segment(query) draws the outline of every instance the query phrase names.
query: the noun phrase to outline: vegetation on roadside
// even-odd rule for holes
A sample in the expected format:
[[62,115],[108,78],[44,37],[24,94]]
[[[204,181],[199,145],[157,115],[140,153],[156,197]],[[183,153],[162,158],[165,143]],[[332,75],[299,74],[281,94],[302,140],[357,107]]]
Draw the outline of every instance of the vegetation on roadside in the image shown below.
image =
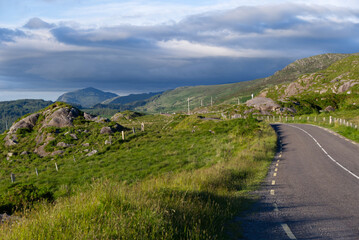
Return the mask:
[[[203,239],[226,239],[226,223],[253,201],[248,192],[259,186],[274,155],[276,144],[276,138],[272,128],[252,118],[231,120],[213,120],[213,114],[199,116],[169,115],[148,115],[118,119],[118,123],[130,129],[135,126],[137,132],[127,131],[125,140],[121,140],[121,134],[103,135],[98,134],[101,124],[77,120],[73,128],[55,129],[49,130],[57,135],[55,142],[69,140],[71,144],[76,144],[76,148],[66,149],[62,157],[53,156],[41,158],[32,153],[26,156],[18,155],[10,161],[1,161],[1,193],[10,196],[15,188],[22,192],[20,204],[13,209],[15,215],[21,216],[20,220],[3,224],[0,233],[0,239]],[[98,153],[89,157],[84,155],[83,151],[86,147],[81,145],[87,142],[98,149]],[[79,140],[66,139],[65,132],[76,133]],[[34,132],[25,132],[23,137],[29,140],[34,137]],[[82,136],[78,129],[88,129],[92,134]],[[16,172],[15,185],[10,182],[10,172]],[[141,122],[145,122],[145,131],[141,132],[139,128]],[[31,184],[23,188],[15,186],[24,182]],[[109,138],[111,145],[102,145]],[[35,166],[39,174],[35,175]],[[59,172],[55,169],[56,162]],[[27,194],[32,190],[34,194]]]

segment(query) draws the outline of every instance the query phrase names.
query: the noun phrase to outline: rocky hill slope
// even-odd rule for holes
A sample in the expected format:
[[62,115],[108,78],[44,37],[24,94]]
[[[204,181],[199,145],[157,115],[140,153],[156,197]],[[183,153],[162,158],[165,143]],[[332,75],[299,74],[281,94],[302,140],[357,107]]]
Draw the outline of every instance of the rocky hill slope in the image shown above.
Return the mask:
[[58,102],[38,112],[25,116],[18,121],[14,123],[11,127],[0,140],[0,149],[3,155],[9,160],[17,156],[23,155],[32,156],[31,158],[53,156],[60,156],[72,154],[80,154],[82,155],[95,154],[105,142],[105,140],[99,146],[99,142],[107,136],[126,129],[120,125],[105,118],[97,117],[87,114],[67,104]]
[[212,104],[229,103],[237,103],[238,98],[243,102],[249,99],[251,94],[256,94],[265,88],[278,84],[291,82],[297,79],[300,75],[314,73],[320,70],[325,69],[335,62],[346,57],[350,56],[350,54],[324,54],[298,60],[290,64],[283,69],[266,78],[249,81],[230,84],[204,86],[182,87],[165,92],[158,97],[154,98],[145,105],[136,108],[137,111],[156,112],[168,112],[187,111],[187,100],[189,97],[191,108],[201,107],[201,105],[208,106]]
[[304,113],[310,113],[310,109],[317,111],[341,109],[355,109],[359,107],[359,56],[354,55],[345,58],[334,63],[326,69],[314,73],[301,75],[297,80],[289,83],[280,84],[263,90],[258,96],[270,98],[281,103],[282,106],[290,106]]

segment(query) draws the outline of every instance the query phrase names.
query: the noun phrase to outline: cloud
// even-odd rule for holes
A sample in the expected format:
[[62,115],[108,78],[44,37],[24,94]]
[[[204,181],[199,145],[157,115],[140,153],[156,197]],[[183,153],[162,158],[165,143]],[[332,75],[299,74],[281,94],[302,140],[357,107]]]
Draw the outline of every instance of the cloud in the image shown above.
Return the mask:
[[6,28],[0,28],[0,43],[3,42],[13,42],[15,37],[23,36],[26,34],[20,30],[14,30]]
[[359,10],[340,7],[285,3],[276,5],[244,6],[228,10],[212,11],[189,16],[176,22],[143,25],[119,24],[111,26],[89,26],[66,21],[52,23],[30,20],[30,26],[16,30],[0,28],[0,80],[3,86],[10,85],[14,87],[48,89],[52,90],[80,88],[90,86],[98,87],[105,90],[122,91],[156,91],[185,85],[216,84],[248,80],[268,76],[296,59],[329,52],[359,52]]
[[36,17],[31,19],[24,25],[24,28],[33,29],[44,29],[51,28],[55,27],[55,24],[50,24],[44,21],[39,18]]

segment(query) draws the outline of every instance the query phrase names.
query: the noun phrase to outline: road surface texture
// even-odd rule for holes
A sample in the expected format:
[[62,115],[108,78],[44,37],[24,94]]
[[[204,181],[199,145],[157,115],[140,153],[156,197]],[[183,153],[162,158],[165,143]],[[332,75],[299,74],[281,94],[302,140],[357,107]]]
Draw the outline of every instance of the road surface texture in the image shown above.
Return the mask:
[[279,148],[264,185],[257,193],[261,196],[260,200],[249,212],[246,216],[238,219],[243,222],[244,239],[253,239],[257,240],[264,239],[344,239],[359,240],[359,145],[343,138],[322,128],[310,125],[294,124],[273,124],[279,138]]

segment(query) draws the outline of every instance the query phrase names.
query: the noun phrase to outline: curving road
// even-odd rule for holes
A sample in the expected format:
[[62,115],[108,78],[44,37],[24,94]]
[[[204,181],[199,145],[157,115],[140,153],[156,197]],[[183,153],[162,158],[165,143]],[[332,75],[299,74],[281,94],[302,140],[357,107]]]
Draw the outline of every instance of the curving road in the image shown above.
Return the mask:
[[359,240],[359,145],[347,140],[324,129],[315,126],[298,124],[274,124],[273,127],[276,131],[280,140],[280,148],[262,189],[258,192],[262,199],[253,207],[248,215],[241,220],[245,239],[344,239]]

